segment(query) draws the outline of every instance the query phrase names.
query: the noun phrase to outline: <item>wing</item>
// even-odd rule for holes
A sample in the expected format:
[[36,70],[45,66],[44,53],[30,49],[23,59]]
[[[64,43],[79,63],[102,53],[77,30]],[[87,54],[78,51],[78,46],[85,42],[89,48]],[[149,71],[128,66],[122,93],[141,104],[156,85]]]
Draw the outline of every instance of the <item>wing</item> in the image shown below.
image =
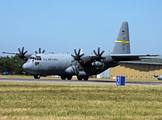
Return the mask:
[[28,51],[24,51],[24,47],[23,46],[21,51],[19,47],[18,50],[20,52],[3,52],[1,53],[9,54],[13,54],[17,55],[22,59],[26,61],[28,60],[28,58],[33,54],[27,54]]
[[9,54],[13,54],[17,55],[19,53],[15,52],[2,52],[0,53]]
[[114,61],[128,61],[135,60],[139,60],[143,58],[152,58],[160,55],[152,55],[146,54],[148,55],[140,54],[110,54],[110,55]]

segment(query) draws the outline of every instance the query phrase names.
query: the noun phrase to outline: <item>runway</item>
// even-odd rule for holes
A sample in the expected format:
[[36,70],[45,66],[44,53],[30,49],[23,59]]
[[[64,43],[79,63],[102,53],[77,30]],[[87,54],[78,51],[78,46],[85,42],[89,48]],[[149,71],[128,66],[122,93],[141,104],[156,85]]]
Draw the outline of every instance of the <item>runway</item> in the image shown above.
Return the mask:
[[[93,80],[87,81],[71,80],[67,80],[51,79],[28,79],[12,78],[0,78],[0,82],[31,82],[35,83],[33,82],[38,83],[56,83],[71,84],[105,84],[116,85],[116,82],[114,81],[105,81],[97,80],[99,81]],[[134,82],[128,81],[130,82],[126,82],[126,85],[160,85],[161,87],[162,83],[162,82]]]

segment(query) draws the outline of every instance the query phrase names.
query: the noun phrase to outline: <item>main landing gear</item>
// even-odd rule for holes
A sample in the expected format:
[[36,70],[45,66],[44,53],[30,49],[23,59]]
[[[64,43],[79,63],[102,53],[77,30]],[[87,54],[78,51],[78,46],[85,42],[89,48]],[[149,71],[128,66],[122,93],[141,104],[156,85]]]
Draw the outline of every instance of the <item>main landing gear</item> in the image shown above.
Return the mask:
[[35,74],[34,77],[36,79],[40,79],[40,75]]
[[72,78],[72,76],[61,76],[61,79],[64,80],[67,78],[69,80],[73,79]]
[[83,76],[77,76],[77,79],[80,80],[84,79],[84,81],[87,81],[89,77],[87,76],[81,77]]
[[[83,80],[87,81],[89,77],[87,76],[77,76],[77,79],[80,80],[85,79]],[[61,79],[64,80],[66,79],[71,80],[72,78],[72,76],[61,76]]]

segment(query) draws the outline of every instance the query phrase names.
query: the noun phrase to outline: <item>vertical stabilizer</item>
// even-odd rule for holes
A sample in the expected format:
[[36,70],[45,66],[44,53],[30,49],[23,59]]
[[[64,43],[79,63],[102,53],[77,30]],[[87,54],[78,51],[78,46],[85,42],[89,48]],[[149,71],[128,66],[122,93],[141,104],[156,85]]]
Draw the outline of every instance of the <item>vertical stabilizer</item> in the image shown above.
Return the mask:
[[129,33],[128,22],[125,22],[125,20],[122,24],[116,40],[115,43],[114,47],[111,53],[114,54],[130,54],[130,46],[129,37]]

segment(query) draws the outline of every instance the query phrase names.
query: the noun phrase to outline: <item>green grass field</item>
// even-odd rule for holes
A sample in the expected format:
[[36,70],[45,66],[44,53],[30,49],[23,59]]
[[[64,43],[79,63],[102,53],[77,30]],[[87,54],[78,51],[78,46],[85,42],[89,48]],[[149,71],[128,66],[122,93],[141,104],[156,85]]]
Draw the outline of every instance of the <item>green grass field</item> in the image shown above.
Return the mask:
[[26,83],[4,82],[0,82],[0,119],[27,119],[39,120],[50,119],[65,119],[69,120],[74,119],[88,119],[86,120],[93,119],[124,119],[122,120],[129,119],[162,119],[162,86],[156,86],[128,85],[124,86],[106,85],[96,85],[74,84],[60,84],[38,83]]

